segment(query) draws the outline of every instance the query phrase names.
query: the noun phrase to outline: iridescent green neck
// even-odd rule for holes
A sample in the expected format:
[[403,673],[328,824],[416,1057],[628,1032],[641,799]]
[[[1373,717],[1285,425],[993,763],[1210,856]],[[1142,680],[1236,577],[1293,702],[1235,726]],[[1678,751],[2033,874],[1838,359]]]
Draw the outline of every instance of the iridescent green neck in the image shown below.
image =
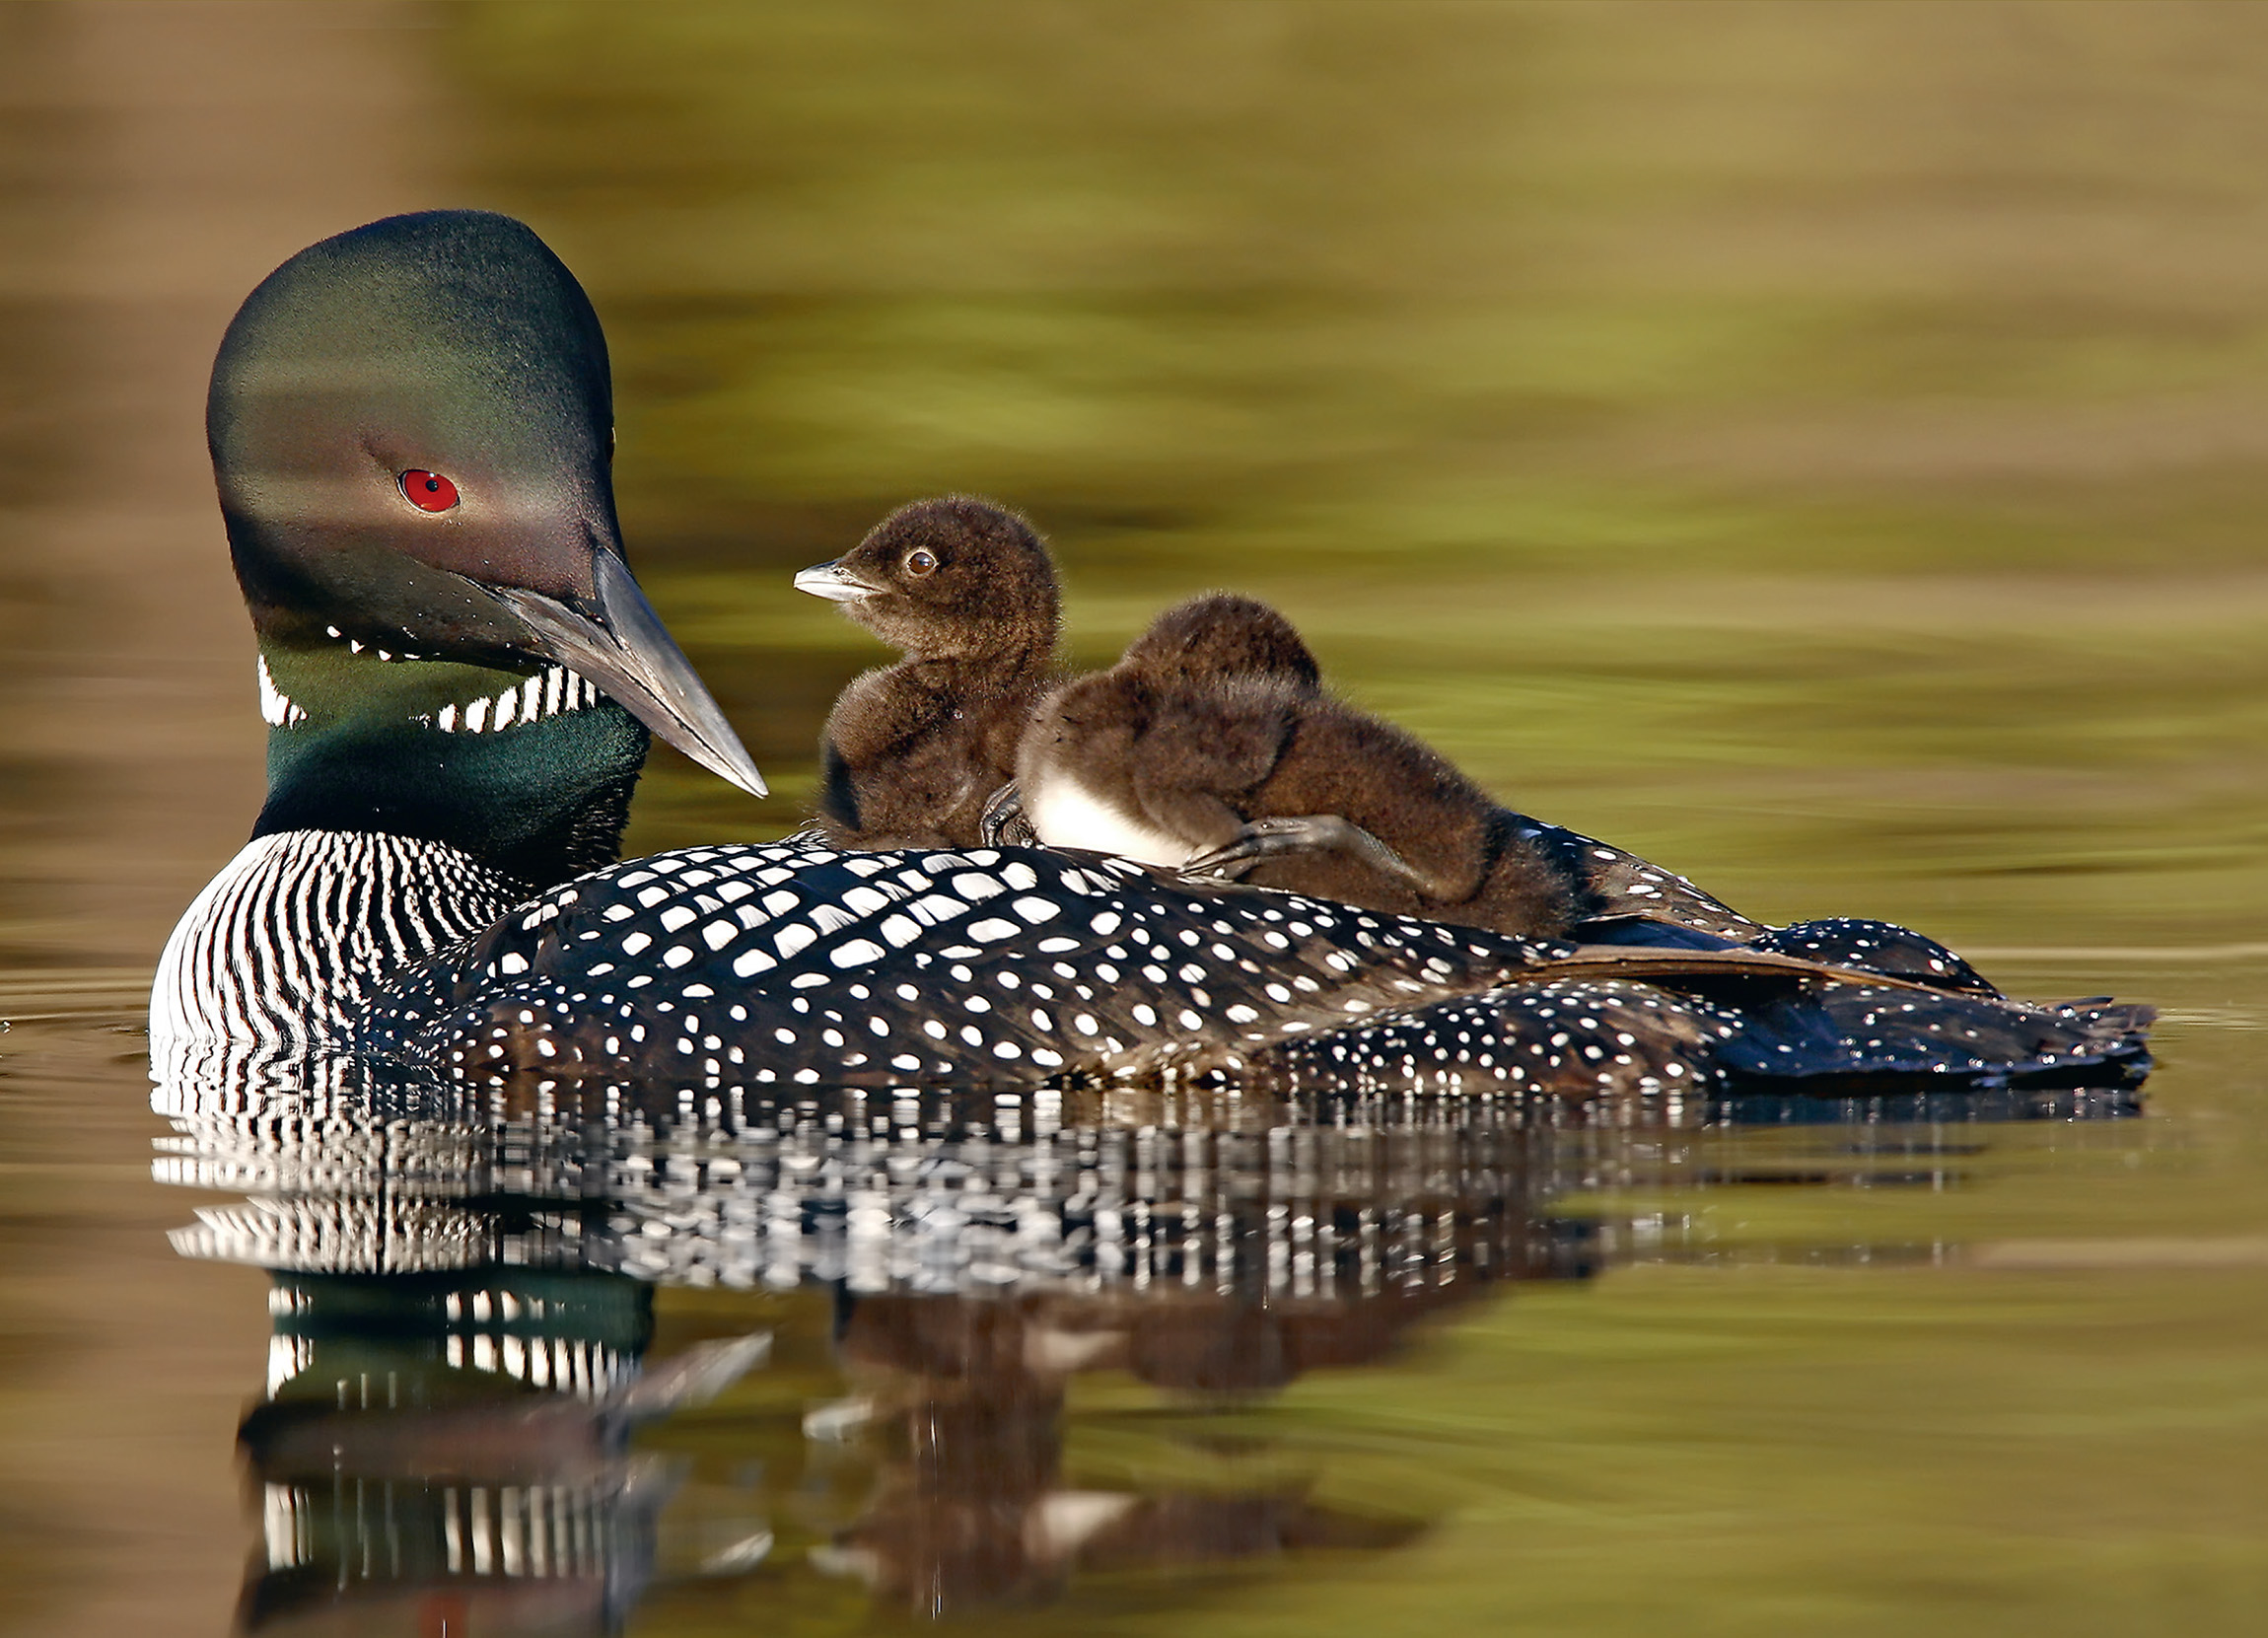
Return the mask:
[[497,869],[536,884],[549,884],[615,859],[630,793],[648,748],[648,733],[625,710],[565,668],[514,671],[386,651],[324,629],[305,637],[262,634],[258,664],[262,712],[269,725],[269,795],[254,834],[301,829],[372,831],[447,841]]

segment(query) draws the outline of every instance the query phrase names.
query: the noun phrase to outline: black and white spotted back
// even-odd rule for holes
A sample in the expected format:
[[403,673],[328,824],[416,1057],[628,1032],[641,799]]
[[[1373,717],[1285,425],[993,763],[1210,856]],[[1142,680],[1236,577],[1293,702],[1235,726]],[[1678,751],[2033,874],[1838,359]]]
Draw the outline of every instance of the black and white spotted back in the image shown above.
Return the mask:
[[1340,1028],[1382,1011],[1485,988],[1572,948],[1409,920],[1259,890],[1192,890],[1124,860],[1028,849],[849,853],[793,845],[727,845],[666,853],[588,876],[534,897],[481,936],[415,970],[378,999],[359,1037],[365,1050],[464,1080],[603,1075],[713,1086],[985,1084],[1239,1067],[1250,1052],[1284,1036]]
[[1595,917],[1640,916],[1742,943],[1763,932],[1764,927],[1702,890],[1687,879],[1629,852],[1581,833],[1524,818],[1521,833],[1554,857],[1583,888],[1590,901],[1588,914]]

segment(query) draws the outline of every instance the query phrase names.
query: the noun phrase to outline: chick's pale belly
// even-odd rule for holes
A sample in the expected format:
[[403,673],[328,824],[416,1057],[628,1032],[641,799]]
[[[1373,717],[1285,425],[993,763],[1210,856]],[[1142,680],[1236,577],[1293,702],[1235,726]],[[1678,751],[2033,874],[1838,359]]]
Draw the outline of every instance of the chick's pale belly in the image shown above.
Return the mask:
[[1048,845],[1110,854],[1169,869],[1179,869],[1199,852],[1187,842],[1127,814],[1069,775],[1054,771],[1031,782],[1023,792],[1025,812],[1038,837]]

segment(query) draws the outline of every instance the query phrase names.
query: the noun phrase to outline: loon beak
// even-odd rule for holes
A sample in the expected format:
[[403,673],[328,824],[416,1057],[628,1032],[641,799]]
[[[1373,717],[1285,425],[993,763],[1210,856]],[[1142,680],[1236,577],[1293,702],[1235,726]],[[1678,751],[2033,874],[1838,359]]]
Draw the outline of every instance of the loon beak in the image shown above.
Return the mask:
[[543,653],[600,686],[661,738],[724,779],[755,797],[768,795],[766,784],[729,723],[618,556],[602,547],[594,557],[595,613],[584,613],[553,598],[519,588],[485,588],[534,632]]
[[880,589],[857,578],[843,568],[839,560],[806,568],[795,575],[793,583],[795,589],[830,602],[853,603],[874,596]]

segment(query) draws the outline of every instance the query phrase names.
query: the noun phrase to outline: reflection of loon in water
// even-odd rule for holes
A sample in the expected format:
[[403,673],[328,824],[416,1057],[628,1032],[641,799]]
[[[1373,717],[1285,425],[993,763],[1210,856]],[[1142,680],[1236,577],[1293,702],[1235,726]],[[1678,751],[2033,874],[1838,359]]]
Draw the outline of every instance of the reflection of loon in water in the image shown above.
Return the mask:
[[1111,1092],[881,1096],[841,1090],[759,1105],[677,1090],[642,1098],[614,1088],[579,1101],[561,1092],[519,1106],[360,1087],[346,1072],[324,1092],[246,1094],[178,1080],[161,1088],[153,1104],[177,1125],[158,1173],[168,1182],[250,1192],[247,1204],[202,1209],[175,1243],[185,1253],[308,1271],[392,1274],[502,1265],[602,1269],[665,1283],[780,1290],[818,1280],[863,1295],[1188,1284],[1270,1296],[1379,1287],[1402,1256],[1426,1266],[1488,1266],[1513,1254],[1487,1239],[1444,1265],[1432,1237],[1451,1221],[1467,1237],[1500,1218],[1526,1224],[1528,1203],[1583,1185],[1590,1151],[1635,1130],[1671,1131],[1712,1121],[1897,1123],[2122,1115],[2137,1107],[2133,1088],[1850,1097],[1634,1097],[1612,1106],[1388,1092],[1311,1107],[1238,1093]]
[[[1115,1370],[1172,1395],[1263,1394],[1313,1369],[1378,1361],[1415,1324],[1520,1280],[1581,1276],[1609,1253],[1607,1231],[1553,1218],[1552,1200],[1588,1185],[1643,1178],[1685,1134],[1662,1126],[1659,1100],[1585,1118],[1555,1101],[1354,1098],[1305,1112],[1267,1099],[1187,1093],[1028,1094],[983,1100],[840,1094],[753,1109],[673,1095],[511,1106],[356,1085],[344,1074],[325,1088],[167,1083],[157,1104],[177,1126],[159,1173],[169,1182],[250,1191],[248,1204],[203,1209],[176,1246],[275,1271],[269,1393],[242,1429],[262,1499],[262,1539],[243,1607],[248,1628],[317,1630],[378,1607],[415,1609],[430,1631],[610,1631],[634,1604],[702,1600],[722,1578],[848,1575],[887,1602],[927,1612],[1063,1595],[1085,1574],[1391,1548],[1424,1521],[1325,1507],[1264,1459],[1219,1454],[1196,1420],[1163,1418],[1151,1477],[1084,1473],[1065,1450],[1065,1387],[1075,1374]],[[1787,1099],[1764,1110],[1903,1118],[2116,1113],[2133,1105],[2119,1094],[2035,1093],[1851,1102]],[[713,1291],[695,1334],[647,1354],[655,1285]],[[660,1455],[631,1453],[630,1430],[724,1389],[693,1432],[664,1421]],[[727,1388],[761,1348],[713,1333],[779,1324],[790,1355]],[[831,1327],[832,1366],[810,1346]],[[829,1324],[811,1288],[836,1293]]]
[[629,1453],[626,1439],[636,1425],[708,1398],[763,1356],[762,1335],[703,1345],[641,1375],[637,1365],[651,1329],[650,1288],[615,1276],[484,1270],[476,1274],[369,1277],[280,1274],[270,1296],[274,1326],[268,1397],[246,1416],[238,1436],[259,1489],[262,1546],[239,1615],[247,1631],[324,1623],[327,1615],[408,1604],[424,1631],[615,1630],[653,1571],[658,1513],[680,1477],[666,1462]]
[[[1063,1471],[1064,1386],[1077,1373],[1114,1369],[1174,1392],[1264,1392],[1314,1367],[1375,1360],[1416,1319],[1476,1297],[1494,1281],[1579,1272],[1584,1248],[1533,1209],[1529,1135],[1509,1124],[1227,1132],[1063,1128],[1045,1097],[987,1104],[982,1122],[853,1096],[737,1129],[674,1111],[540,1112],[497,1125],[383,1117],[358,1130],[342,1100],[170,1106],[183,1134],[162,1171],[175,1182],[254,1182],[255,1204],[203,1211],[178,1247],[278,1268],[270,1401],[248,1417],[243,1438],[263,1488],[266,1551],[245,1604],[253,1627],[287,1610],[398,1602],[470,1611],[487,1624],[573,1617],[599,1632],[636,1598],[771,1563],[815,1475],[832,1487],[826,1516],[783,1556],[927,1611],[1039,1595],[1084,1571],[1229,1562],[1292,1551],[1381,1549],[1410,1537],[1420,1521],[1345,1512],[1231,1461],[1205,1481],[1085,1483]],[[852,1392],[792,1409],[791,1468],[755,1495],[630,1460],[620,1446],[628,1425],[688,1395],[641,1377],[647,1281],[786,1291],[815,1282],[838,1288],[837,1352]]]

